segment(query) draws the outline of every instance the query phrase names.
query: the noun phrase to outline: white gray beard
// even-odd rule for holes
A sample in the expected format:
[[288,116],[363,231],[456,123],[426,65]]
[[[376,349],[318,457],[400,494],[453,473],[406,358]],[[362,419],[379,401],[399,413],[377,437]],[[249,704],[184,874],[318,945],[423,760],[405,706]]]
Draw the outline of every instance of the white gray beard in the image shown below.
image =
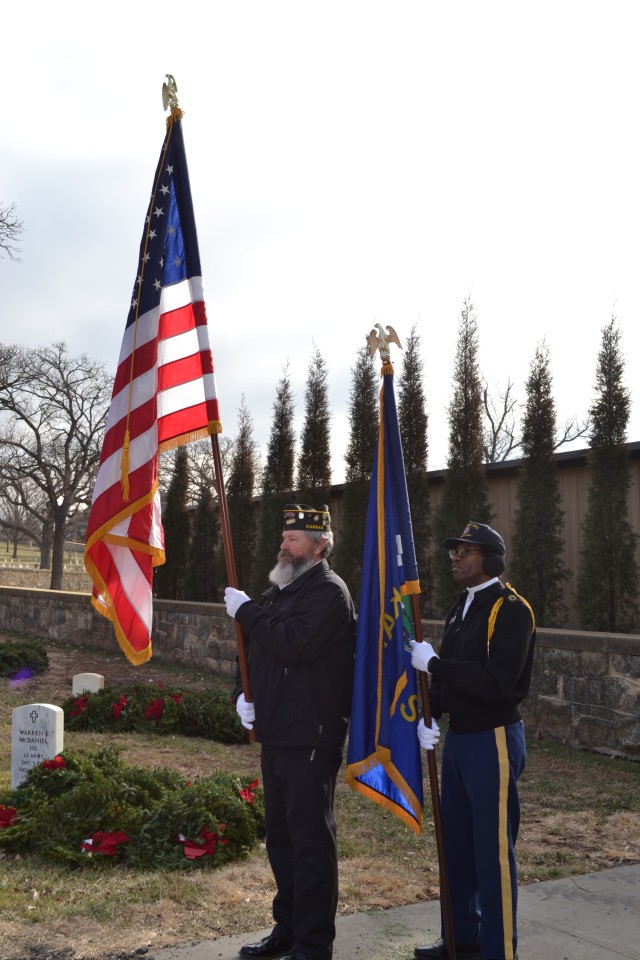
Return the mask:
[[286,586],[299,576],[303,574],[318,562],[316,558],[301,557],[288,562],[281,560],[278,561],[269,574],[269,581],[274,584],[282,588]]

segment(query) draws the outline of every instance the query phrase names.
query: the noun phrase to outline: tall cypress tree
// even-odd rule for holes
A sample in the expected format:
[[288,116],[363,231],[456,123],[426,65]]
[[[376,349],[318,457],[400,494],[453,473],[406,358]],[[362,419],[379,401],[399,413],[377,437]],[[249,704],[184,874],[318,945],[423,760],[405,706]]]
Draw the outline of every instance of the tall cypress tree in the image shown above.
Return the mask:
[[431,574],[430,551],[431,525],[429,487],[427,472],[428,444],[428,420],[423,380],[424,363],[420,351],[420,338],[415,323],[407,339],[403,354],[402,368],[398,383],[398,418],[403,450],[409,500],[411,510],[415,549],[421,588],[421,607],[423,615],[432,614],[434,603],[434,592]]
[[356,603],[358,599],[361,578],[366,520],[370,485],[378,431],[379,411],[379,385],[375,360],[369,356],[368,345],[358,349],[356,361],[351,370],[351,384],[349,402],[349,414],[350,432],[345,458],[345,477],[342,514],[343,519],[340,538],[336,545],[335,566],[338,572],[345,580]]
[[517,492],[517,503],[512,544],[513,556],[509,566],[509,579],[515,587],[531,604],[536,616],[536,622],[542,626],[560,625],[566,617],[566,609],[562,601],[562,583],[569,575],[562,562],[564,542],[564,525],[555,456],[556,412],[553,396],[548,346],[543,344],[536,349],[526,384],[527,400],[523,419],[521,444],[524,457],[522,473]]
[[305,395],[305,412],[298,463],[297,484],[299,502],[306,503],[313,507],[318,507],[329,502],[331,481],[330,432],[330,415],[327,384],[328,374],[325,362],[319,350],[315,349],[308,368],[308,377]]
[[268,574],[274,563],[281,539],[283,523],[283,506],[293,500],[294,458],[295,433],[293,427],[295,409],[289,374],[286,368],[276,388],[266,463],[262,480],[262,493],[258,529],[258,542],[254,574],[254,596],[267,587]]
[[590,463],[591,476],[585,520],[583,526],[583,544],[577,590],[577,605],[581,626],[585,629],[602,631],[629,632],[638,631],[638,568],[635,552],[637,538],[629,522],[629,501],[630,479],[626,434],[630,413],[630,393],[623,383],[624,362],[616,319],[614,315],[603,330],[596,375],[595,399],[590,409],[592,427]]
[[452,579],[450,559],[440,545],[446,537],[459,535],[469,519],[489,524],[491,517],[483,458],[482,384],[478,363],[478,339],[477,322],[473,306],[468,298],[464,301],[461,314],[453,377],[453,394],[448,410],[449,432],[449,446],[443,494],[434,519],[435,544],[434,563],[437,602],[441,613],[445,613],[458,594],[458,589]]
[[231,459],[229,480],[226,485],[229,520],[232,536],[237,580],[240,588],[247,591],[251,589],[255,554],[257,525],[256,508],[253,500],[255,487],[257,465],[257,452],[253,434],[253,421],[243,395],[238,414],[238,432],[234,442]]
[[162,515],[164,534],[166,562],[154,570],[154,586],[157,597],[167,599],[185,599],[186,566],[191,532],[191,527],[188,509],[188,487],[189,479],[188,472],[187,451],[183,445],[175,450],[174,464],[172,478],[168,489],[165,506]]
[[213,496],[209,487],[203,485],[194,518],[193,531],[188,556],[185,595],[186,600],[205,602],[216,602],[220,600],[220,592],[218,582],[217,550],[219,541],[218,524]]

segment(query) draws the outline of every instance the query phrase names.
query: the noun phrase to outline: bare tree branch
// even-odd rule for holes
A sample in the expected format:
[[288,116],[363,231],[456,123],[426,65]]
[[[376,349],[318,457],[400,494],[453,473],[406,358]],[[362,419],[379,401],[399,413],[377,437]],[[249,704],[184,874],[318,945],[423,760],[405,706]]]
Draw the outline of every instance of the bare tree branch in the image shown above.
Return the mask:
[[488,427],[484,431],[483,445],[485,462],[491,463],[507,460],[512,452],[520,446],[520,441],[515,435],[516,420],[515,409],[518,401],[512,396],[513,382],[509,379],[505,392],[499,395],[498,403],[489,394],[488,384],[484,381],[482,397],[485,416]]
[[591,429],[591,419],[588,417],[581,421],[576,418],[572,418],[566,421],[563,428],[562,434],[559,434],[554,446],[554,450],[557,450],[564,445],[582,437],[586,437]]
[[[517,401],[513,394],[513,382],[509,379],[506,390],[498,395],[497,400],[490,394],[488,384],[484,382],[482,395],[485,419],[485,427],[483,440],[484,460],[488,463],[507,461],[521,446],[522,438],[516,431],[517,421],[516,413]],[[588,434],[591,424],[589,417],[581,421],[575,417],[566,421],[554,444],[554,451]]]
[[51,530],[53,532],[51,589],[61,589],[66,523],[80,505],[89,502],[98,465],[109,402],[111,383],[102,364],[83,355],[77,358],[70,357],[64,343],[58,341],[50,346],[30,350],[0,344],[0,479],[4,487],[19,491],[20,485],[28,481],[40,490],[35,509],[40,513],[44,541],[48,551]]
[[19,254],[23,251],[16,244],[21,236],[24,228],[23,221],[17,216],[15,204],[11,204],[7,206],[0,203],[0,257],[6,255],[12,260],[20,262]]

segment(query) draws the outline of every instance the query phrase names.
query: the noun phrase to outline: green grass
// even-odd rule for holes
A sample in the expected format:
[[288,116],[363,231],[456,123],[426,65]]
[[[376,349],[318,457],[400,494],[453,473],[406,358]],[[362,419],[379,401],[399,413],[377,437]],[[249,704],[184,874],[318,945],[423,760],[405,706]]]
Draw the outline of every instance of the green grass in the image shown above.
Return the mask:
[[601,820],[615,813],[640,810],[640,763],[584,750],[580,750],[550,741],[530,740],[527,745],[528,755],[527,767],[520,782],[521,790],[525,795],[540,803],[546,816],[550,816],[557,812],[578,814],[582,811],[587,810]]
[[123,903],[117,891],[127,890],[127,905],[159,903],[166,895],[167,885],[171,883],[171,898],[177,905],[186,907],[193,902],[195,893],[199,902],[203,903],[204,891],[197,892],[191,876],[187,874],[155,872],[138,873],[122,867],[113,868],[101,876],[91,869],[70,871],[68,867],[54,866],[28,857],[23,863],[12,862],[10,870],[0,869],[0,900],[3,905],[3,920],[33,925],[56,922],[62,915],[68,922],[84,918],[93,918],[96,922],[107,923],[116,919],[122,911]]
[[[40,549],[36,546],[31,546],[27,544],[19,543],[17,549],[17,554],[14,559],[14,545],[4,540],[0,540],[0,564],[7,564],[13,567],[19,564],[25,564],[31,568],[40,568]],[[67,549],[64,553],[63,561],[65,569],[76,570],[84,569],[84,550],[71,550]]]

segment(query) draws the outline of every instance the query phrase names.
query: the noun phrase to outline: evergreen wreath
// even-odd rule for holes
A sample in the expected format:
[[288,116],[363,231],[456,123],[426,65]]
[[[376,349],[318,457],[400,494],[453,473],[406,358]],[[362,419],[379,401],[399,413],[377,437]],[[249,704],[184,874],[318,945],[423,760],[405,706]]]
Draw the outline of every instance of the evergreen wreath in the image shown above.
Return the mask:
[[0,794],[0,850],[37,852],[54,861],[78,866],[120,863],[137,869],[178,869],[219,866],[245,857],[264,833],[264,804],[258,781],[224,774],[216,774],[189,781],[165,767],[151,771],[123,764],[118,750],[110,747],[89,755],[64,753],[33,768],[18,788]]
[[65,717],[65,729],[78,731],[151,732],[178,734],[203,737],[227,744],[245,743],[247,738],[230,698],[219,691],[193,691],[180,688],[165,687],[161,682],[153,686],[137,685],[121,689],[105,688],[98,691],[69,697],[61,704]]

